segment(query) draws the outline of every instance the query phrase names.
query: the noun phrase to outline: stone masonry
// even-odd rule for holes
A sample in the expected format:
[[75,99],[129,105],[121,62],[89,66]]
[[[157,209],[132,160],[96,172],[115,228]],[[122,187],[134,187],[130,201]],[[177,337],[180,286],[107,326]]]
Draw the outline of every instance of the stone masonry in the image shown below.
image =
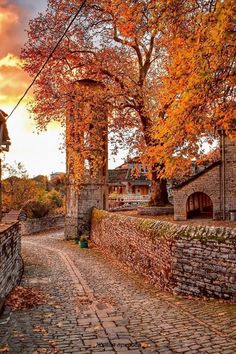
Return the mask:
[[198,192],[204,193],[210,197],[213,204],[213,219],[216,219],[220,212],[221,207],[220,190],[220,174],[221,168],[220,163],[212,166],[206,170],[200,175],[196,178],[183,185],[182,187],[174,189],[174,216],[175,220],[187,220],[187,201],[190,196],[195,193]]
[[22,249],[25,265],[25,271],[22,283],[23,287],[32,287],[43,292],[47,299],[44,303],[33,308],[23,309],[9,313],[7,307],[0,319],[0,352],[12,354],[30,354],[34,353],[61,354],[152,354],[175,354],[179,353],[198,354],[215,353],[236,354],[236,305],[229,302],[210,299],[200,299],[189,297],[176,296],[152,286],[149,282],[144,281],[144,277],[134,273],[123,266],[107,253],[94,246],[87,249],[81,249],[72,241],[63,241],[63,231],[44,232],[40,235],[33,235],[22,238]]
[[225,206],[226,218],[230,210],[235,210],[236,208],[236,140],[231,140],[228,136],[224,136],[224,143],[222,147],[225,150],[224,153],[223,165],[222,174],[225,173],[224,178],[222,178],[222,190],[224,190],[224,194],[225,194],[223,202]]
[[40,218],[34,219],[28,219],[24,221],[21,222],[21,234],[24,235],[29,235],[31,234],[49,230],[54,229],[63,228],[65,223],[65,216],[63,215],[56,215],[54,216],[48,216]]
[[230,211],[236,210],[236,140],[232,140],[224,131],[220,131],[221,139],[221,159],[211,165],[203,171],[178,186],[174,190],[174,212],[175,220],[186,220],[188,217],[188,213],[187,206],[188,198],[199,192],[209,197],[210,197],[213,207],[213,219],[229,219],[230,215]]
[[150,220],[109,213],[94,208],[92,222],[91,239],[100,247],[106,250],[132,269],[148,278],[154,284],[163,289],[179,294],[236,299],[236,230],[229,228],[179,225],[169,222]]
[[21,246],[21,242],[19,228],[19,222],[1,225],[0,234],[0,298],[3,298],[16,286],[19,279],[19,271],[21,264],[20,258]]
[[[92,105],[92,116],[88,131],[84,132],[80,127],[77,131],[78,121],[83,121],[82,114],[75,113],[76,109],[68,115],[67,120],[67,142],[73,141],[72,148],[67,146],[67,173],[68,177],[66,207],[65,230],[65,239],[71,239],[76,238],[90,229],[91,211],[93,207],[103,209],[107,209],[108,193],[107,181],[108,173],[107,164],[108,158],[107,135],[107,113],[103,98],[103,85],[96,81],[92,80],[80,80],[77,84],[75,91],[78,96],[82,90],[86,98],[93,92],[97,95],[97,101],[95,102],[100,106],[95,108],[95,103],[90,101],[88,105]],[[80,171],[80,178],[82,182],[78,188],[76,175],[74,171],[76,164],[73,160],[72,155],[82,156],[81,151],[83,152],[84,144],[90,153],[87,158],[83,157],[83,171]],[[93,169],[93,163],[91,160],[91,155],[98,156],[98,166]],[[85,113],[88,108],[85,103]],[[79,106],[84,105],[80,101]],[[84,108],[79,107],[81,112]],[[96,169],[96,173],[92,172]]]

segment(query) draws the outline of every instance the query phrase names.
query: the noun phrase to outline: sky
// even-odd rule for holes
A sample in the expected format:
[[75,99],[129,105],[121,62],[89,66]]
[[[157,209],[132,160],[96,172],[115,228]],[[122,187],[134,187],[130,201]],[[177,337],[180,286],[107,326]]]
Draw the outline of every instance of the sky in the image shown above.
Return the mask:
[[[27,37],[26,31],[28,27],[28,21],[37,16],[38,12],[43,12],[46,8],[47,0],[0,0],[0,102],[0,107],[5,113],[9,114],[32,80],[20,67],[20,51],[26,41]],[[55,125],[49,126],[47,131],[39,134],[37,133],[36,126],[27,109],[27,97],[9,119],[7,123],[9,133],[11,141],[10,151],[6,153],[4,158],[6,163],[13,164],[15,161],[23,164],[31,177],[41,174],[48,175],[53,172],[65,171],[65,153],[61,152],[60,147],[62,143],[62,129]],[[110,158],[109,167],[113,168],[124,161],[120,158],[115,160]],[[28,97],[30,97],[31,91]]]

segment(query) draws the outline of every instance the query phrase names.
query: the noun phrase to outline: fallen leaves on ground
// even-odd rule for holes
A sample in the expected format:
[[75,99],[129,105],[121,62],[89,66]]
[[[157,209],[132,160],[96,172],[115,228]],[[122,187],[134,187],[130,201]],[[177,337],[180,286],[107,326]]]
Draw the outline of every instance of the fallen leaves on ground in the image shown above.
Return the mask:
[[47,334],[48,333],[46,329],[44,327],[37,325],[35,325],[33,331],[33,332],[38,333]]
[[56,347],[56,342],[53,340],[48,340],[49,345],[53,348],[49,351],[49,354],[57,354],[58,353],[58,349]]
[[47,298],[47,295],[38,289],[26,287],[26,288],[19,286],[18,286],[11,292],[7,298],[6,303],[6,305],[10,306],[12,310],[16,311],[17,310],[21,310],[35,307],[40,305],[46,302]]
[[146,343],[147,342],[142,342],[141,345],[142,350],[143,349],[147,349],[146,348],[150,347],[150,344]]
[[6,353],[10,351],[10,349],[8,345],[9,344],[5,344],[1,349],[0,347],[0,353]]
[[55,307],[54,308],[58,309],[62,309],[62,306],[57,304],[53,306]]
[[56,347],[56,342],[53,340],[48,340],[48,344],[52,347],[51,349],[43,348],[38,348],[31,353],[33,354],[58,354],[58,349]]
[[13,331],[13,337],[16,338],[23,338],[24,336],[24,334],[22,332],[18,331]]
[[111,296],[105,296],[107,297],[102,297],[98,298],[99,303],[107,304],[111,306],[118,306],[117,301]]
[[63,322],[59,322],[55,325],[59,328],[61,328],[63,326]]

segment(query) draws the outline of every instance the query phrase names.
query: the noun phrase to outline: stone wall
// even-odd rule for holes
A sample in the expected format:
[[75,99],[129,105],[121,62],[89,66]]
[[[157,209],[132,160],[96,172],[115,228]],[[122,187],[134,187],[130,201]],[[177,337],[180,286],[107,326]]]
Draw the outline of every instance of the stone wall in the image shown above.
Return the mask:
[[[75,82],[73,95],[74,99],[72,103],[75,109],[69,109],[66,115],[66,140],[71,142],[66,147],[67,186],[65,230],[64,235],[66,239],[74,239],[81,235],[90,228],[91,211],[93,207],[104,209],[106,210],[108,206],[108,189],[107,185],[108,169],[108,126],[107,122],[108,112],[108,106],[104,95],[106,91],[104,86],[101,82],[89,79],[82,79]],[[86,137],[86,149],[88,150],[86,154],[79,154],[79,161],[81,162],[80,171],[80,179],[77,175],[75,165],[74,156],[78,155],[78,151],[84,152],[84,145],[85,141],[81,138],[81,134],[78,123],[78,119],[87,126]],[[85,120],[90,110],[90,124]],[[76,98],[81,96],[82,91],[84,100]],[[78,101],[80,108],[78,111]],[[92,103],[91,107],[89,103]]]
[[39,232],[50,230],[50,229],[63,228],[65,223],[65,219],[64,215],[58,215],[54,216],[49,216],[41,218],[33,219],[27,219],[26,221],[22,222],[21,223],[21,234],[24,235],[28,235]]
[[21,244],[19,228],[19,224],[17,221],[16,223],[0,224],[0,298],[3,298],[16,286],[19,279],[19,271],[21,264],[19,256],[21,251]]
[[149,220],[116,214],[94,209],[92,215],[91,239],[100,247],[113,255],[135,271],[147,277],[154,284],[163,289],[179,294],[236,299],[236,230],[228,228],[217,228],[204,226],[192,226],[180,225],[169,222]]
[[200,192],[204,193],[210,197],[212,201],[213,205],[213,218],[216,219],[221,212],[220,191],[220,164],[207,171],[201,175],[197,178],[189,181],[188,183],[177,189],[174,189],[173,193],[174,195],[174,214],[175,220],[187,220],[187,203],[188,197],[192,194],[196,192]]
[[107,188],[104,179],[104,184],[100,183],[82,184],[81,189],[79,195],[75,185],[71,184],[67,186],[67,203],[65,225],[65,239],[74,239],[81,235],[85,231],[90,229],[90,225],[91,213],[93,207],[104,209],[106,209],[107,199]]
[[213,205],[213,219],[229,219],[231,210],[236,210],[236,140],[233,140],[222,131],[221,134],[221,159],[216,167],[217,162],[214,163],[201,173],[173,190],[174,198],[174,210],[175,220],[186,220],[187,218],[186,205],[188,197],[195,192],[202,192],[206,194],[211,198]]
[[141,215],[148,215],[152,216],[161,215],[170,215],[174,214],[174,209],[172,206],[162,207],[156,207],[158,206],[150,207],[145,207],[139,206],[141,207],[137,207],[137,213]]

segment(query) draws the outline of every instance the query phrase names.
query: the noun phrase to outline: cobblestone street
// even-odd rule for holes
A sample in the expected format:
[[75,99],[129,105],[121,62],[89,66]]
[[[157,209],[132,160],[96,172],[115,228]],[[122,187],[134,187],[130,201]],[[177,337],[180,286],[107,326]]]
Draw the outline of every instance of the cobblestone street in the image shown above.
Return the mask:
[[19,354],[62,353],[130,353],[236,353],[236,305],[214,300],[204,300],[180,298],[158,290],[149,285],[143,278],[125,269],[112,259],[108,258],[96,248],[82,249],[71,241],[63,241],[63,232],[60,231],[22,238],[22,247],[25,264],[25,273],[22,285],[37,288],[48,294],[48,302],[33,309],[10,312],[5,312],[0,319],[0,353],[4,351],[4,347],[9,346],[9,353]]

